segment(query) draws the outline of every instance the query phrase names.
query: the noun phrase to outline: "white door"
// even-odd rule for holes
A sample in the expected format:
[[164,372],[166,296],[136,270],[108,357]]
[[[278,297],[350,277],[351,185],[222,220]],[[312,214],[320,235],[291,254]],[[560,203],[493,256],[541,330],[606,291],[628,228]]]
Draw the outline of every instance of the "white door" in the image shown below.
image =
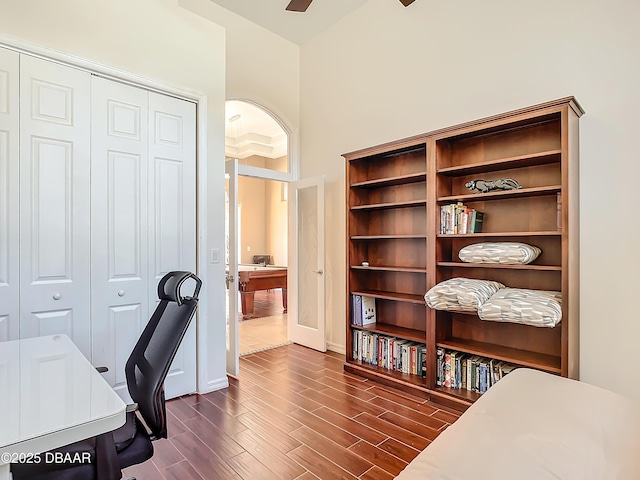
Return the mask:
[[288,286],[291,293],[288,314],[288,334],[291,341],[323,352],[326,351],[325,320],[325,234],[324,177],[316,177],[302,180],[289,184],[289,218],[292,223],[290,242],[293,260],[290,265],[288,276]]
[[19,55],[15,52],[0,48],[0,341],[11,340],[19,338],[19,222],[19,73]]
[[[149,255],[149,288],[150,312],[154,311],[157,303],[157,286],[161,278],[170,271],[179,270],[196,272],[196,108],[194,103],[155,93],[149,93]],[[169,398],[196,391],[196,323],[194,318],[171,367],[165,383],[165,397]]]
[[239,350],[238,327],[238,261],[239,255],[238,246],[239,222],[237,216],[238,194],[238,159],[226,161],[225,172],[228,177],[228,188],[225,209],[225,218],[226,224],[225,229],[226,237],[226,279],[227,297],[226,320],[226,357],[227,373],[234,376],[239,376]]
[[148,91],[93,76],[92,86],[91,221],[91,279],[92,301],[91,305],[93,364],[110,368],[104,377],[126,402],[130,401],[125,378],[125,364],[149,317],[148,218]]
[[59,333],[67,334],[87,358],[91,358],[90,273],[90,74],[54,63],[23,55],[21,59],[20,94],[20,265],[20,334],[22,338]]

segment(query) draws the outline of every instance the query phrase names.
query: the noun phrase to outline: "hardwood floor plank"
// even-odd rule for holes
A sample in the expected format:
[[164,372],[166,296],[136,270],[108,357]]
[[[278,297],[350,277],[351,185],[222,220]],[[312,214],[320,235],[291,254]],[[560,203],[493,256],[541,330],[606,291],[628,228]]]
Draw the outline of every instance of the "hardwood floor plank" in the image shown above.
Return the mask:
[[[440,432],[436,429],[415,421],[414,419],[405,417],[392,412],[388,412],[378,417],[381,419],[409,431],[428,439],[432,441],[436,438],[439,433]],[[439,424],[447,425],[436,419],[432,419]]]
[[366,442],[362,441],[349,448],[349,450],[364,458],[370,462],[376,465],[385,471],[393,475],[398,475],[405,467],[408,463],[388,453],[381,449]]
[[202,477],[189,462],[185,460],[168,468],[164,470],[164,475],[167,480],[207,480],[206,477]]
[[219,478],[222,479],[240,479],[241,477],[224,461],[214,452],[210,449],[191,432],[186,432],[174,437],[170,440],[185,458],[192,467],[205,479]]
[[371,415],[367,413],[362,413],[353,419],[397,440],[421,451],[430,443],[431,439],[421,436]]
[[336,454],[339,445],[325,437],[321,434],[303,426],[299,429],[291,432],[292,436],[311,449],[335,463],[343,469],[357,477],[365,472],[372,467],[372,464],[346,449]]
[[184,460],[184,456],[180,453],[170,441],[166,439],[161,439],[153,443],[154,451],[154,462],[159,470],[163,470],[170,466],[175,464]]
[[387,472],[376,466],[374,466],[368,471],[359,478],[362,480],[391,480],[396,476]]
[[246,451],[231,458],[227,462],[240,476],[242,478],[246,480],[253,480],[257,479],[266,480],[281,480],[279,477],[249,453]]
[[237,435],[236,439],[239,444],[279,477],[282,480],[291,480],[297,478],[306,472],[306,470],[272,445],[267,438],[265,439],[250,430],[245,430]]
[[414,459],[420,452],[417,450],[394,439],[390,438],[376,446],[378,446],[381,449],[399,458],[408,463]]
[[455,415],[449,412],[442,410],[439,409],[431,415],[433,417],[443,421],[444,422],[450,424],[454,423],[459,417],[459,415]]
[[141,464],[130,466],[123,470],[123,478],[130,477],[134,477],[138,480],[161,480],[166,478],[157,467],[151,459]]
[[323,419],[329,423],[347,432],[352,435],[376,445],[389,437],[352,419],[325,407],[324,407],[313,412],[313,414]]
[[327,459],[305,445],[302,445],[286,454],[321,479],[326,480],[353,480],[357,478]]
[[202,442],[224,460],[226,460],[243,452],[244,450],[240,445],[223,430],[208,422],[204,422],[198,418],[187,420],[185,424],[191,432],[195,434]]
[[390,480],[442,431],[459,417],[459,412],[344,371],[344,356],[331,352],[323,353],[293,344],[240,357],[240,377],[229,377],[229,387],[211,393],[181,397],[167,402],[168,440],[156,441],[154,458],[142,464],[125,469],[125,475],[134,475],[140,480],[272,480],[310,480],[327,479]]
[[239,419],[245,426],[269,442],[281,452],[286,453],[300,445],[298,441],[281,430],[275,425],[267,420],[253,413],[248,413],[240,416]]
[[325,406],[334,410],[348,417],[353,417],[363,412],[376,416],[384,413],[385,409],[371,403],[360,400],[358,398],[338,395],[332,396],[309,389],[300,392],[300,395],[316,402],[319,407]]

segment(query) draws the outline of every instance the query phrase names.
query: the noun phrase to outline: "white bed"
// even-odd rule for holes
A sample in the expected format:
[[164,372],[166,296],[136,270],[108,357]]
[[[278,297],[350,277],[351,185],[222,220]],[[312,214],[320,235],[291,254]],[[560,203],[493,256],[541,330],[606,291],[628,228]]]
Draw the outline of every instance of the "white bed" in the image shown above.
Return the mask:
[[401,480],[610,480],[640,480],[640,417],[637,405],[625,397],[588,384],[525,368],[516,370],[497,383],[409,464],[396,479]]

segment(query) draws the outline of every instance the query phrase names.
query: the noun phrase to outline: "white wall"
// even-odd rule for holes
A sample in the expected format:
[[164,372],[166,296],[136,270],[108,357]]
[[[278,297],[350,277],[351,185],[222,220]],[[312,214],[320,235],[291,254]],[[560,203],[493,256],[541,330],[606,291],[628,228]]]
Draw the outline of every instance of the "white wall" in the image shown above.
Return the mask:
[[[199,212],[207,216],[208,231],[200,233],[199,239],[204,252],[213,247],[224,251],[224,165],[225,42],[223,29],[178,7],[177,0],[81,0],[3,0],[0,17],[0,35],[4,41],[10,37],[68,54],[172,86],[203,93],[207,100],[207,129],[199,132],[206,137],[208,149],[200,160],[207,163],[207,178],[210,188],[200,198]],[[198,272],[205,282],[203,293],[208,301],[201,304],[198,327],[200,354],[205,353],[198,367],[199,390],[208,390],[226,385],[224,341],[225,337],[224,264],[210,265],[205,270]]]
[[640,168],[637,143],[637,112],[640,107],[640,68],[636,51],[640,41],[640,2],[619,0],[600,2],[593,0],[544,0],[528,3],[500,0],[441,2],[418,0],[406,9],[394,0],[370,0],[367,4],[301,48],[301,177],[327,174],[327,237],[328,331],[330,348],[345,350],[345,186],[342,153],[574,94],[587,112],[581,119],[581,379],[640,399],[636,357],[640,320],[637,305],[640,256],[636,255],[640,226],[634,213]]

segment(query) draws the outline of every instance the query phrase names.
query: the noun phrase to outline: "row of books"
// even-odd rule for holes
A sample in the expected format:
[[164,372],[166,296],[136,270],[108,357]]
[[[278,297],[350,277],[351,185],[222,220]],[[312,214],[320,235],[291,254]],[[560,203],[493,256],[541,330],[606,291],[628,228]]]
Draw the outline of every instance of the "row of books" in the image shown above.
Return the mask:
[[364,326],[376,323],[377,318],[375,298],[373,297],[351,294],[351,314],[352,323],[359,326]]
[[518,366],[509,363],[493,359],[445,349],[439,347],[436,351],[436,385],[441,386],[469,390],[478,393],[483,393]]
[[481,233],[485,213],[479,212],[474,209],[466,207],[462,202],[456,202],[458,203],[441,206],[441,226],[440,233],[445,234],[460,234]]
[[420,343],[366,331],[353,329],[353,358],[362,362],[378,366],[389,370],[426,377],[426,346]]

